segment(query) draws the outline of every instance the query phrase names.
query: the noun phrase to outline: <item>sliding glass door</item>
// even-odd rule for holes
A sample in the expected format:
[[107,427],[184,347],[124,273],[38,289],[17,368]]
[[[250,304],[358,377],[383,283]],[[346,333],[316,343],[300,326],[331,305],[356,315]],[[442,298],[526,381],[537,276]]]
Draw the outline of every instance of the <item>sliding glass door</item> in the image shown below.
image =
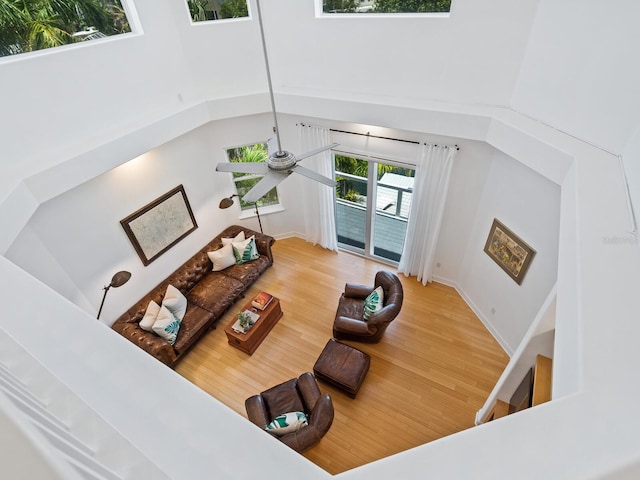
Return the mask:
[[381,258],[393,262],[399,261],[405,239],[407,222],[411,203],[415,170],[406,167],[378,161],[367,160],[353,156],[335,154],[335,173],[338,184],[336,192],[336,228],[340,247],[368,256]]

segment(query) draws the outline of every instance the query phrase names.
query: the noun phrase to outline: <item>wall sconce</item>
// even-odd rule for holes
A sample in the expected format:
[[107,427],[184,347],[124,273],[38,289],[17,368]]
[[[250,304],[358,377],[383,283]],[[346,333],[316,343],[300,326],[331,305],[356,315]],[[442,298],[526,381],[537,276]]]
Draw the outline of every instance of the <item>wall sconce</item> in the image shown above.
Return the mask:
[[106,296],[108,292],[111,287],[117,288],[125,284],[131,278],[131,273],[127,271],[120,271],[113,275],[110,284],[104,287],[104,293],[100,307],[98,312],[97,319],[99,319],[105,300]]
[[[233,198],[235,197],[239,197],[239,195],[238,194],[234,194],[229,197],[226,197],[221,200],[219,204],[219,208],[222,209],[226,209],[230,207],[234,204]],[[263,230],[257,204],[257,203],[258,202],[254,203],[255,212],[257,216],[261,233],[264,233]]]

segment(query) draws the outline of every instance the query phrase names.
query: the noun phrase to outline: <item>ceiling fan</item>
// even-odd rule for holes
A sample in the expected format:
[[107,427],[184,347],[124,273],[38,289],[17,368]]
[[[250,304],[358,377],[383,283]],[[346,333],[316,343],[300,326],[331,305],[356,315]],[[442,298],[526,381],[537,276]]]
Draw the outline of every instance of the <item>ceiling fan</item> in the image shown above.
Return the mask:
[[243,202],[254,203],[285,179],[292,173],[296,173],[334,188],[338,184],[333,180],[298,164],[299,161],[338,146],[336,143],[307,152],[297,156],[290,152],[282,149],[280,138],[269,64],[266,44],[259,0],[256,0],[258,17],[261,35],[271,103],[274,122],[274,129],[277,141],[277,152],[269,154],[267,162],[253,162],[241,163],[229,162],[219,163],[216,167],[216,171],[242,173],[258,175],[263,175],[262,179],[242,197]]

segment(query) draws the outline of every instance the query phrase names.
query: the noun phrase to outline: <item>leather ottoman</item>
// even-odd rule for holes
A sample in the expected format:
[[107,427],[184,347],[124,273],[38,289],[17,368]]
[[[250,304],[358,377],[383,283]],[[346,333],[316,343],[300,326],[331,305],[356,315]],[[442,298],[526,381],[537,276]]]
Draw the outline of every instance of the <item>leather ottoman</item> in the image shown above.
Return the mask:
[[328,341],[316,362],[313,368],[314,375],[319,379],[335,386],[344,391],[353,398],[355,398],[360,388],[369,369],[370,363],[370,356],[362,351],[340,342],[332,338]]

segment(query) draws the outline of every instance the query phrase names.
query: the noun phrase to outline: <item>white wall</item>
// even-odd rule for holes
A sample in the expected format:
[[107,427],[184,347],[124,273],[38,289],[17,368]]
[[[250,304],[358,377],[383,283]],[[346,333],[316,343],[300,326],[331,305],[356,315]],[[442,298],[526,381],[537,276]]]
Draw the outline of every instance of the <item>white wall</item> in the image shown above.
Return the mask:
[[[226,161],[226,148],[265,141],[271,133],[270,116],[265,114],[222,121],[214,121],[162,145],[125,164],[115,168],[41,204],[23,231],[13,243],[5,256],[93,315],[97,311],[102,295],[102,288],[117,270],[132,271],[132,278],[126,286],[110,291],[100,319],[109,324],[138,299],[229,224],[240,223],[257,230],[259,226],[254,218],[238,221],[240,211],[237,205],[227,210],[219,210],[218,205],[220,199],[235,192],[230,174],[215,172],[215,164]],[[183,184],[199,228],[145,268],[140,261],[119,221],[179,184]],[[296,231],[295,215],[279,215],[278,231]],[[279,187],[285,204],[296,210],[296,202],[287,195],[287,184]],[[273,224],[271,215],[262,215],[263,225],[268,233]]]
[[354,15],[346,17],[326,16],[314,18],[314,1],[270,0],[263,12],[267,41],[273,65],[274,88],[278,91],[314,93],[319,91],[348,96],[360,95],[379,98],[405,98],[506,105],[509,101],[538,1],[524,0],[516,3],[508,0],[492,0],[479,3],[473,0],[455,0],[449,17],[382,18],[371,15]]
[[222,98],[267,90],[265,76],[255,76],[255,65],[263,66],[256,21],[232,21],[192,27],[185,1],[136,0],[135,4],[142,26],[143,32],[114,37],[103,40],[0,59],[2,86],[0,97],[4,112],[11,112],[11,121],[4,121],[0,134],[4,171],[0,183],[4,194],[10,192],[17,181],[145,125],[208,98]]
[[[480,316],[508,353],[514,352],[557,279],[560,202],[560,187],[501,153],[495,152],[481,194],[477,201],[475,215],[464,250],[459,250],[460,260],[459,274],[456,278],[457,284],[476,313]],[[499,220],[533,248],[536,254],[521,285],[513,281],[483,250],[494,217]]]
[[640,4],[633,0],[620,0],[609,6],[596,1],[572,0],[561,1],[540,0],[538,9],[512,102],[513,108],[557,128],[616,153],[620,153],[640,121],[640,96],[633,94],[640,82],[640,64],[635,61],[640,35],[636,21],[640,13]]

